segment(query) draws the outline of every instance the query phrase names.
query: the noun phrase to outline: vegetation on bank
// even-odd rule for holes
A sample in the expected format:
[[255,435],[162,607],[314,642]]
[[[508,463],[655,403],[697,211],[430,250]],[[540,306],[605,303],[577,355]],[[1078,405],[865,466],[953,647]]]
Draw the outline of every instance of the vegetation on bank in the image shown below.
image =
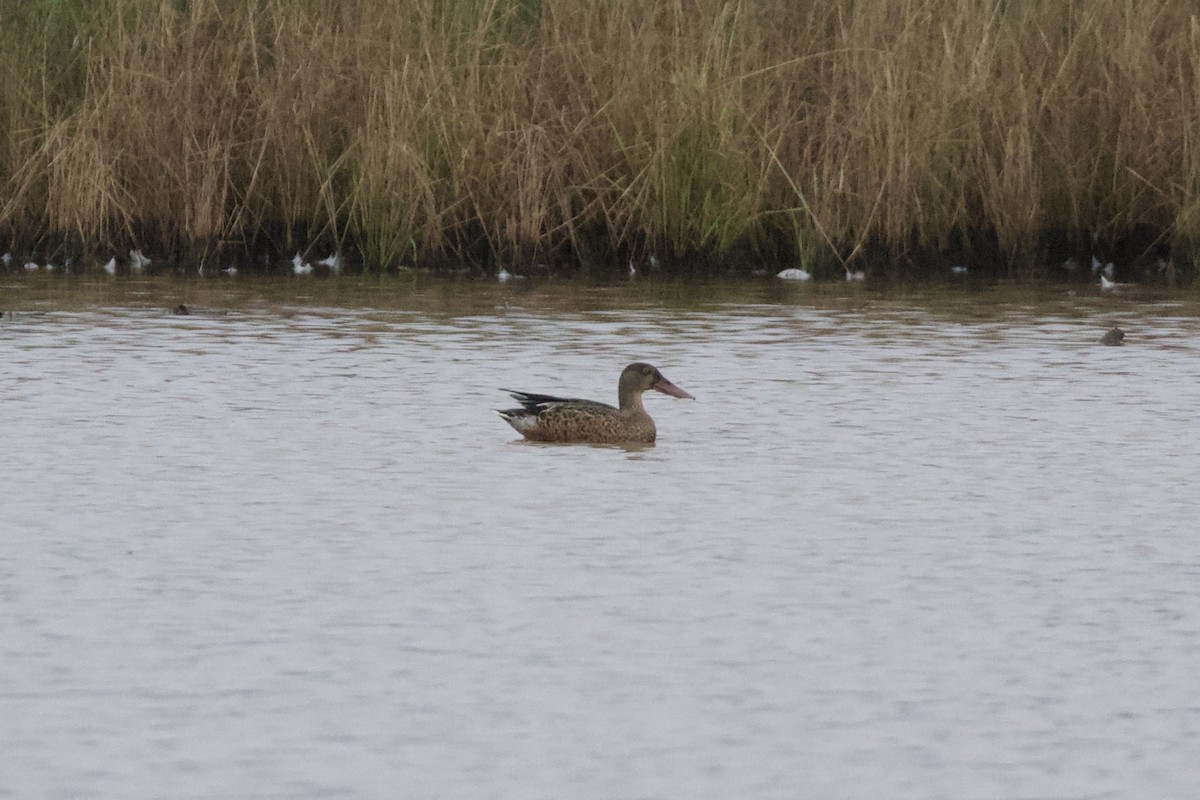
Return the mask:
[[1093,254],[1133,275],[1166,258],[1172,275],[1189,276],[1200,243],[1200,10],[1173,0],[604,0],[0,0],[0,250],[65,254],[89,264],[136,246],[167,260],[215,259],[283,271],[297,249],[314,258],[338,249],[369,270],[470,262],[489,269],[616,270],[654,258],[664,271],[797,266],[834,276],[849,262],[874,272],[946,269],[952,257],[1013,274],[1033,274],[1072,257],[1085,265]]

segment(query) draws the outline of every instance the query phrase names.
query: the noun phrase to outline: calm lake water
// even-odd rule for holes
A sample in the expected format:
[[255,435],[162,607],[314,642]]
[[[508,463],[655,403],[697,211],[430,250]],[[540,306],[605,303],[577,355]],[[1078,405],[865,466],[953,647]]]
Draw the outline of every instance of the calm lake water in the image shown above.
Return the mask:
[[[0,297],[0,388],[4,486],[0,493],[0,798],[81,798],[1192,798],[1200,785],[1200,498],[1200,306],[1195,295],[1116,298],[1083,287],[1038,301],[1019,289],[940,293],[802,286],[615,287],[278,281],[69,283],[8,278]],[[500,387],[614,401],[617,375],[630,360],[649,360],[698,401],[647,396],[660,438],[651,448],[526,445],[492,410],[512,405]],[[1113,323],[1129,333],[1122,348],[1095,344]],[[181,300],[193,305],[189,317],[166,312]]]

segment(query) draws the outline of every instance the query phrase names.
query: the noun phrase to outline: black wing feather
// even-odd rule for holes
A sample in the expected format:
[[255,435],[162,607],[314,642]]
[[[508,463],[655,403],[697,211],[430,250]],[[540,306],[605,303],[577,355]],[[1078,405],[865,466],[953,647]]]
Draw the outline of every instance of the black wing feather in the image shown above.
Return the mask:
[[548,395],[522,392],[506,389],[501,390],[507,392],[516,400],[520,403],[527,412],[536,414],[541,410],[540,407],[547,404],[569,402],[574,402],[570,399]]

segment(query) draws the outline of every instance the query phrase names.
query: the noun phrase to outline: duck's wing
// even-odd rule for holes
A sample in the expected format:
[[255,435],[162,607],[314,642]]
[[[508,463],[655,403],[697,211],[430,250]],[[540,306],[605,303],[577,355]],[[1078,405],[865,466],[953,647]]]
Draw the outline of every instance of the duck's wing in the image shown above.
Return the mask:
[[541,414],[552,408],[568,408],[581,413],[609,413],[616,410],[613,406],[595,401],[573,398],[565,398],[543,394],[521,392],[507,389],[503,389],[521,404],[523,412],[536,415]]
[[522,405],[525,410],[531,413],[537,413],[540,406],[557,403],[572,402],[567,398],[563,398],[549,395],[523,392],[507,389],[502,389]]

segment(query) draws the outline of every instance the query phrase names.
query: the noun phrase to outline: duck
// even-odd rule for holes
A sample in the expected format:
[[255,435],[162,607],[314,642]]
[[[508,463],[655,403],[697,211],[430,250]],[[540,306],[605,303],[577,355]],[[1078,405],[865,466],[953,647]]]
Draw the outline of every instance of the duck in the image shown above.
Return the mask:
[[1111,346],[1118,346],[1122,344],[1125,337],[1124,331],[1118,327],[1114,327],[1103,335],[1099,343]]
[[498,410],[499,415],[527,440],[542,442],[606,444],[654,443],[656,439],[656,426],[643,405],[642,394],[651,389],[678,398],[695,400],[693,396],[668,380],[656,367],[644,362],[634,362],[623,369],[618,384],[618,407],[595,401],[559,397],[503,389],[521,404],[521,408]]

